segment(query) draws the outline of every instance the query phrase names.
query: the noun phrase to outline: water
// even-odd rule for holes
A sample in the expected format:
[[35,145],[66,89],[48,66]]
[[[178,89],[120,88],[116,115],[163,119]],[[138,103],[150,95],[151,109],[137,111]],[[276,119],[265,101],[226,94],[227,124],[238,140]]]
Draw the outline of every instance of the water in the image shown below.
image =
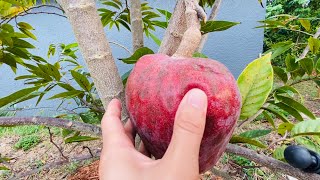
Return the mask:
[[[263,30],[253,28],[259,25],[256,21],[264,19],[265,11],[257,1],[247,0],[227,0],[222,2],[220,10],[216,20],[223,20],[241,22],[241,24],[222,32],[211,33],[203,51],[204,54],[225,64],[236,78],[248,63],[258,57],[262,50],[263,40]],[[18,21],[26,22],[32,25],[35,29],[34,33],[38,39],[37,41],[31,40],[29,41],[38,48],[31,51],[32,53],[46,58],[49,44],[55,44],[62,43],[66,44],[76,42],[70,25],[67,19],[58,16],[41,14],[42,15],[29,15],[17,18]],[[21,81],[14,81],[14,78],[18,75],[28,74],[24,69],[20,67],[16,76],[6,65],[0,66],[0,98],[23,88],[28,87]],[[17,112],[19,116],[30,116],[37,115],[48,116],[61,113],[57,112],[55,108],[62,102],[58,100],[52,101],[43,100],[37,107],[38,108],[33,110],[36,100],[31,100],[20,104],[16,107],[27,107],[26,110]],[[127,48],[132,49],[130,32],[123,27],[120,32],[115,28],[111,29],[105,28],[108,40],[116,42],[126,46]],[[133,65],[127,65],[116,59],[130,56],[128,52],[113,44],[110,44],[120,75],[131,69]],[[172,12],[174,7],[175,1],[171,0],[166,1],[154,0],[150,0],[150,5],[156,8],[165,9]],[[158,46],[150,39],[145,38],[145,46],[146,46],[157,52]],[[62,105],[66,109],[70,109],[76,105],[71,101]],[[164,33],[163,29],[158,28],[155,35],[161,39]],[[79,62],[85,66],[85,64],[79,52]],[[47,61],[54,62],[57,60],[57,55]],[[42,8],[41,11],[53,11],[49,8]],[[57,93],[56,91],[46,96],[47,98]]]

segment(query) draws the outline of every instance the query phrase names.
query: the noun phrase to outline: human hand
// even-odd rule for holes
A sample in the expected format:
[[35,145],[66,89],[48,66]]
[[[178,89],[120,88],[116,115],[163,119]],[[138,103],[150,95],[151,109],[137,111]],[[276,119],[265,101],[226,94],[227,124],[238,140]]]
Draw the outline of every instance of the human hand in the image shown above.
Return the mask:
[[120,120],[121,110],[121,105],[119,100],[114,99],[109,104],[106,112],[102,120],[102,129],[103,147],[100,159],[99,172],[99,176],[101,180],[139,180],[148,179],[157,180],[190,180],[199,179],[199,152],[201,141],[204,131],[207,108],[207,97],[205,93],[198,89],[192,89],[183,98],[176,113],[172,138],[168,148],[162,159],[155,160],[151,159],[150,155],[144,147],[143,143],[141,143],[138,150],[135,149],[134,144],[135,131],[130,120],[123,127]]

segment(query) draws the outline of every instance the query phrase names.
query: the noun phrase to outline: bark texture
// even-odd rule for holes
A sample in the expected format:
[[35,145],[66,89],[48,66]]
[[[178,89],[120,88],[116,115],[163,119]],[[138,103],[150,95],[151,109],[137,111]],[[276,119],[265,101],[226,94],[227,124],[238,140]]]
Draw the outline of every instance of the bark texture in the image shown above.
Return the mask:
[[114,98],[120,99],[122,103],[122,119],[127,119],[127,112],[125,106],[125,97],[124,88],[117,68],[113,58],[112,53],[96,8],[95,0],[60,0],[60,3],[66,14],[71,24],[80,49],[96,87],[104,107],[106,109],[109,102]]
[[187,29],[184,33],[182,39],[182,40],[177,50],[173,55],[173,57],[192,57],[193,54],[199,45],[201,39],[200,24],[198,13],[197,9],[201,8],[196,0],[185,0],[185,8],[186,6],[185,14]]
[[141,4],[140,0],[131,0],[130,9],[131,26],[131,30],[133,47],[133,51],[135,51],[140,48],[144,46],[143,31],[143,25],[141,9]]
[[[209,16],[208,21],[213,20],[215,19],[217,15],[220,8],[220,7],[222,0],[215,0],[215,1],[212,8],[211,12]],[[210,34],[207,33],[203,35],[202,36],[199,47],[198,46],[197,52],[202,52],[203,49],[206,42],[208,38],[208,35]]]
[[173,13],[170,19],[169,24],[165,32],[165,35],[160,46],[158,53],[165,54],[172,56],[177,50],[181,42],[183,35],[187,28],[185,14],[185,5],[184,0],[178,0]]

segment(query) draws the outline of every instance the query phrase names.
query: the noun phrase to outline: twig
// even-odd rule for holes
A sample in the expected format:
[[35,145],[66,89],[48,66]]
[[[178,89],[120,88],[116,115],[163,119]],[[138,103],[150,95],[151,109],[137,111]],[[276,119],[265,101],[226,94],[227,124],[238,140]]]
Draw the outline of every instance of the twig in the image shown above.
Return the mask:
[[270,143],[270,146],[269,144],[268,149],[272,149],[270,148],[275,144],[279,142],[284,141],[286,140],[288,135],[288,131],[286,131],[284,136]]
[[[8,23],[13,19],[19,16],[24,16],[28,14],[33,14],[35,13],[31,13],[28,11],[35,9],[43,7],[48,7],[55,8],[59,10],[63,11],[63,9],[59,7],[52,5],[41,5],[37,6],[31,7],[28,9],[24,10],[24,11],[19,13],[13,17],[9,18],[5,18],[4,16],[4,21],[3,19],[0,23],[0,25],[6,22],[7,23]],[[65,16],[55,13],[53,14],[56,15],[60,16],[65,17]],[[51,12],[50,14],[52,14]],[[24,14],[25,13],[27,14]]]
[[83,149],[88,149],[89,152],[92,157],[94,157],[94,156],[91,150],[88,146],[83,146]]
[[64,119],[48,117],[0,117],[0,126],[7,126],[28,125],[40,125],[57,127],[72,130],[85,132],[97,135],[101,135],[101,128],[97,126],[89,124],[73,121]]
[[[305,58],[310,49],[310,47],[311,46],[307,45],[303,52],[299,57],[299,59],[301,59]],[[313,36],[313,38],[318,38],[320,35],[320,26],[317,30],[317,31]]]
[[123,45],[117,42],[113,41],[109,41],[110,44],[113,44],[118,46],[124,49],[125,50],[131,55],[132,53],[130,50]]
[[[215,0],[210,14],[208,20],[214,20],[216,17],[220,8],[220,7],[222,0]],[[203,35],[202,36],[199,47],[198,46],[197,52],[201,52],[208,38],[209,33],[208,35],[208,33]]]
[[50,142],[57,148],[61,155],[65,160],[68,160],[68,156],[67,158],[63,153],[61,149],[53,140],[53,133],[52,135],[51,131],[49,127],[47,127],[49,134],[50,138]]

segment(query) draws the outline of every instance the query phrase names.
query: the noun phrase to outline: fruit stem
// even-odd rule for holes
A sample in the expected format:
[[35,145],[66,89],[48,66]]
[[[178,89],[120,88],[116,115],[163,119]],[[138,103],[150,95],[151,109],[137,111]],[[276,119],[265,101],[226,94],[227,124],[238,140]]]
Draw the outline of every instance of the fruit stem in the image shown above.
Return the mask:
[[184,0],[186,8],[185,15],[186,17],[187,29],[183,35],[182,40],[177,50],[173,55],[172,57],[192,57],[193,53],[195,52],[199,45],[201,40],[200,23],[199,18],[202,18],[205,22],[206,20],[206,15],[203,10],[201,6],[199,6],[198,1],[194,0]]

